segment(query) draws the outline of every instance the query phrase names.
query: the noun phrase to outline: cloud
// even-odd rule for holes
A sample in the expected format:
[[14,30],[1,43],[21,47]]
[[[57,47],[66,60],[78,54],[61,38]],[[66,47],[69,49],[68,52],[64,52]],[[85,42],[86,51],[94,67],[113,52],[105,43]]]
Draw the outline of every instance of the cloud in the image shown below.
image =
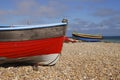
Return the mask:
[[[116,27],[115,29],[119,29],[120,31],[120,27]],[[120,25],[119,24],[119,26],[120,26]]]
[[81,19],[79,18],[77,18],[73,20],[74,22],[74,24],[84,26],[84,27],[89,24],[89,22]]
[[83,1],[94,2],[101,2],[106,0],[85,0]]
[[[74,1],[72,2],[77,1],[78,1],[81,2],[79,1],[86,2],[102,2],[106,0],[60,0],[62,1]],[[59,1],[59,0],[58,0],[58,1]]]
[[55,17],[63,13],[64,13],[65,9],[66,11],[66,6],[64,5],[59,6],[60,3],[56,1],[49,1],[48,4],[44,4],[44,5],[41,3],[36,1],[38,0],[29,0],[29,3],[28,0],[23,0],[18,3],[16,4],[18,5],[17,8],[16,13],[20,15],[22,14],[25,15],[26,14],[32,16],[39,16],[43,17],[41,16],[48,17]]
[[115,10],[111,9],[103,8],[105,9],[97,9],[93,14],[93,16],[102,17],[108,17],[118,15],[120,14],[120,11]]
[[108,19],[102,21],[101,23],[104,25],[110,26],[110,28],[114,29],[120,27],[120,16],[115,16],[113,17],[112,17]]
[[69,35],[72,35],[70,33],[73,33],[71,32],[76,31],[82,33],[97,34],[107,35],[107,36],[111,35],[115,36],[113,35],[120,35],[119,31],[120,33],[120,16],[113,16],[113,17],[106,19],[105,19],[102,21],[98,23],[93,22],[80,19],[81,18],[77,18],[72,21],[75,21],[71,23],[68,28],[70,29],[68,29]]
[[[59,17],[64,16],[65,11],[66,13],[67,7],[67,6],[63,4],[58,1],[53,0],[49,0],[46,4],[43,4],[43,1],[35,0],[18,0],[20,1],[16,0],[13,0],[13,3],[12,3],[14,7],[14,8],[11,9],[9,8],[2,10],[0,10],[0,17],[5,18],[9,17],[7,16],[12,16],[12,19],[10,20],[15,20],[15,19],[21,22],[26,19],[33,19],[37,18],[39,21],[40,19],[45,18],[57,18],[59,15]],[[7,17],[2,17],[5,16]],[[33,20],[36,21],[37,21],[37,20]],[[2,20],[1,18],[0,20]],[[4,19],[6,20],[8,19]],[[9,21],[5,21],[7,22]],[[39,16],[39,19],[38,18]]]
[[0,10],[0,15],[2,15],[6,14],[6,11],[2,10]]
[[74,30],[79,31],[79,30],[84,31],[95,30],[99,30],[108,29],[109,28],[108,25],[103,25],[103,23],[102,22],[97,24],[93,22],[89,21],[82,20],[82,19],[77,18],[73,20],[75,22],[71,23],[71,25],[70,30]]
[[[120,27],[120,16],[115,16],[107,19],[105,19],[98,23],[93,22],[89,21],[86,21],[78,18],[74,19],[74,23],[71,25],[77,25],[78,26],[77,29],[80,30],[99,30],[112,29],[119,29]],[[73,28],[74,30],[74,27]]]

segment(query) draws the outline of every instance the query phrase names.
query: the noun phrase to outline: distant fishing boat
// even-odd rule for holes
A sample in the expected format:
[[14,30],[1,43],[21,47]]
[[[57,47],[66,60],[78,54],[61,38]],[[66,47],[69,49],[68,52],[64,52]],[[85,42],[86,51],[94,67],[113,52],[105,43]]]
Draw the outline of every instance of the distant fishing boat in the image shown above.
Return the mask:
[[88,42],[98,42],[103,38],[102,35],[97,35],[85,34],[74,32],[73,31],[72,36],[74,39],[85,41]]
[[18,62],[22,62],[24,61],[32,63],[39,63],[41,65],[54,65],[57,61],[59,58],[61,51],[64,40],[64,36],[66,31],[67,25],[67,20],[65,19],[63,19],[61,23],[48,24],[42,25],[20,25],[4,26],[0,26],[0,64],[5,63]]

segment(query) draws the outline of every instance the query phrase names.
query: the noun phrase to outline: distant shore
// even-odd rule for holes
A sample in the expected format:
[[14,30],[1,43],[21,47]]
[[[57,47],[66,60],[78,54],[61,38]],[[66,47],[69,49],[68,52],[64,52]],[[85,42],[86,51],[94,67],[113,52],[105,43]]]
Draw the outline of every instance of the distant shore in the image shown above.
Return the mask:
[[97,42],[78,42],[76,43],[64,43],[63,48],[61,54],[61,56],[59,60],[55,66],[39,66],[39,67],[38,71],[34,71],[30,65],[26,66],[10,67],[4,68],[6,67],[0,67],[0,80],[49,80],[47,79],[52,80],[120,80],[120,44],[116,43]]

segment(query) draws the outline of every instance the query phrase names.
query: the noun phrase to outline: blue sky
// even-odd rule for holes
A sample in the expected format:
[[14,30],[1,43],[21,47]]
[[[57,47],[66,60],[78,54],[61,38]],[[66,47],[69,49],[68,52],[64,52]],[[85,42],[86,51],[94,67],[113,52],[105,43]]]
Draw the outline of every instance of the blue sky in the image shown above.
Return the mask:
[[29,21],[32,24],[43,24],[60,22],[63,18],[67,18],[69,21],[68,29],[67,31],[67,35],[70,36],[73,30],[81,33],[100,34],[104,35],[105,36],[111,36],[109,35],[116,36],[120,36],[120,4],[119,6],[120,0],[0,0],[0,24],[3,25],[21,24],[25,24]]

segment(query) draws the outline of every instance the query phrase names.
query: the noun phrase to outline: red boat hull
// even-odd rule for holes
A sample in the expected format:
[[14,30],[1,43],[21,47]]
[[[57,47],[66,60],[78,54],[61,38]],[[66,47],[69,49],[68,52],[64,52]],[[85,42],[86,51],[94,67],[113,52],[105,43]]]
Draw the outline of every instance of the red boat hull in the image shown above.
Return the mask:
[[62,36],[60,37],[50,38],[37,40],[33,40],[21,41],[5,42],[0,42],[0,57],[3,57],[8,59],[17,58],[27,57],[38,56],[42,55],[55,54],[59,54],[61,51],[64,38],[64,36]]
[[51,24],[41,25],[13,25],[12,27],[10,26],[0,26],[0,64],[4,63],[19,62],[23,61],[33,63],[40,63],[42,65],[54,65],[57,61],[61,52],[62,47],[66,30],[67,26],[67,24],[66,20],[63,20],[62,23]]

